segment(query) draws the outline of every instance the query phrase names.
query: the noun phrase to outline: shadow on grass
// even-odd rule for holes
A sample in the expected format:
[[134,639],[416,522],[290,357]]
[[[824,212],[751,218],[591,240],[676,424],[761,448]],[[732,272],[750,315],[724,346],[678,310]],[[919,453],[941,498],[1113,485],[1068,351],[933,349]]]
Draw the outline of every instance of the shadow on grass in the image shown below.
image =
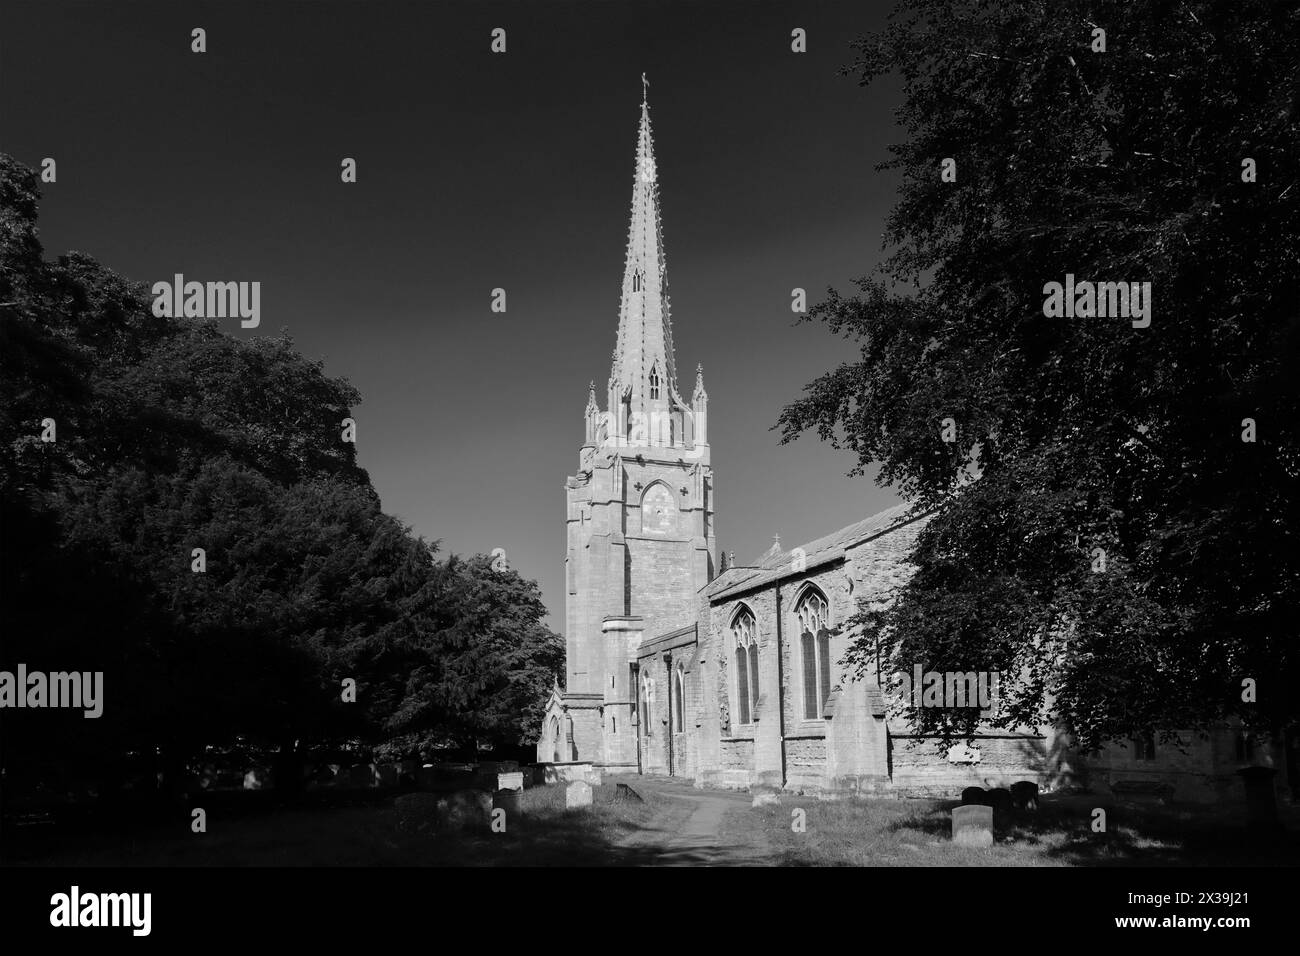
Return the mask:
[[[1263,833],[1233,819],[1233,812],[1220,807],[1123,805],[1107,797],[1080,795],[1052,795],[1041,797],[1038,811],[994,812],[994,830],[996,845],[1012,845],[1073,866],[1214,866],[1245,865],[1249,866],[1294,865],[1300,862],[1300,841],[1296,832],[1297,819],[1291,819],[1291,828]],[[918,832],[933,840],[949,840],[951,833],[951,811],[960,801],[942,801],[914,809],[908,817],[889,823],[887,830]],[[1094,831],[1095,810],[1104,810],[1105,831]]]
[[593,787],[593,807],[566,810],[563,786],[532,788],[519,796],[519,812],[506,815],[504,832],[493,832],[485,825],[468,829],[442,827],[432,813],[424,817],[395,809],[394,794],[344,793],[288,806],[263,799],[248,801],[208,795],[195,802],[207,812],[207,833],[192,833],[190,812],[173,807],[146,811],[136,808],[117,817],[100,813],[64,814],[59,820],[11,830],[14,839],[6,840],[7,864],[43,866],[573,866],[644,865],[653,861],[652,849],[624,846],[658,814],[660,802],[651,794],[644,803],[619,801],[613,786]]

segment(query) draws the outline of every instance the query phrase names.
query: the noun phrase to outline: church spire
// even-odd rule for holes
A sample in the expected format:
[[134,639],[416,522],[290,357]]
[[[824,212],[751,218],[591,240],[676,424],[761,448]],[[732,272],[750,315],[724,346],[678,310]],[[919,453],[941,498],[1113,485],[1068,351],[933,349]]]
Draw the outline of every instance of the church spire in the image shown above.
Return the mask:
[[643,91],[630,224],[621,297],[618,336],[611,370],[610,389],[613,402],[627,401],[630,411],[649,411],[655,403],[679,402],[671,330],[657,175],[648,105],[648,84],[643,73]]

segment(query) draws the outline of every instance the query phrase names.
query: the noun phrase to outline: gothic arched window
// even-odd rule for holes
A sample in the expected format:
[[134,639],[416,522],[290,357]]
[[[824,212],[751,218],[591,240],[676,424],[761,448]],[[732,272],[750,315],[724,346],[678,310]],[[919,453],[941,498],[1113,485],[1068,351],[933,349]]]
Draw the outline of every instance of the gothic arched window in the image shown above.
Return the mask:
[[750,724],[756,716],[756,707],[759,695],[758,644],[755,618],[748,608],[742,607],[734,617],[731,627],[734,648],[735,694],[739,724]]
[[660,378],[656,364],[651,369],[649,375],[649,397],[652,399],[660,399]]
[[654,680],[647,674],[643,674],[641,684],[641,735],[646,736],[651,735],[651,719],[653,710]]
[[684,704],[685,694],[685,688],[684,671],[682,665],[678,664],[675,670],[674,697],[674,732],[679,733],[684,732],[685,720],[685,708]]
[[817,719],[821,716],[830,691],[831,676],[827,600],[820,591],[811,587],[806,590],[796,606],[795,613],[799,623],[799,640],[802,668],[804,712],[804,719]]
[[642,287],[642,273],[639,269],[633,273],[632,291],[637,292],[641,291]]

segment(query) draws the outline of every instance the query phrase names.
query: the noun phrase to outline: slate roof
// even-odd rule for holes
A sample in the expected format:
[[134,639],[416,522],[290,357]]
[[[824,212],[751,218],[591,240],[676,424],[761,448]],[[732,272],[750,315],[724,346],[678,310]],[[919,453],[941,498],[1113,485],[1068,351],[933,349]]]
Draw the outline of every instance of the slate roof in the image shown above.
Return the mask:
[[794,565],[794,549],[782,550],[774,546],[751,566],[735,566],[702,590],[711,601],[723,601],[733,595],[754,589],[844,558],[846,550],[869,539],[883,535],[919,517],[913,514],[911,504],[903,503],[846,526],[832,533],[801,545],[804,555],[804,569],[796,571]]

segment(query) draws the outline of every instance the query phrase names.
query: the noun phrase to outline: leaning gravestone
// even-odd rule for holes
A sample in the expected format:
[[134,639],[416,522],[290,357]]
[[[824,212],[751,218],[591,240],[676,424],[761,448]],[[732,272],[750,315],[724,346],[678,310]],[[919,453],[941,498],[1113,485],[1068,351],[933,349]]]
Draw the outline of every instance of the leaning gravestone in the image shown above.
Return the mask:
[[958,806],[952,810],[952,842],[961,846],[986,848],[993,845],[993,809],[987,806],[971,805]]
[[1033,811],[1038,809],[1038,786],[1035,782],[1019,781],[1011,785],[1010,790],[1013,802],[1013,807],[1017,810],[1026,810]]
[[626,784],[620,783],[616,786],[614,797],[615,801],[621,801],[643,803],[643,798],[632,788]]
[[566,786],[566,808],[590,807],[592,803],[592,788],[590,784],[584,781],[573,781]]
[[983,788],[977,787],[968,787],[963,790],[961,794],[961,801],[963,805],[989,805],[987,792]]

